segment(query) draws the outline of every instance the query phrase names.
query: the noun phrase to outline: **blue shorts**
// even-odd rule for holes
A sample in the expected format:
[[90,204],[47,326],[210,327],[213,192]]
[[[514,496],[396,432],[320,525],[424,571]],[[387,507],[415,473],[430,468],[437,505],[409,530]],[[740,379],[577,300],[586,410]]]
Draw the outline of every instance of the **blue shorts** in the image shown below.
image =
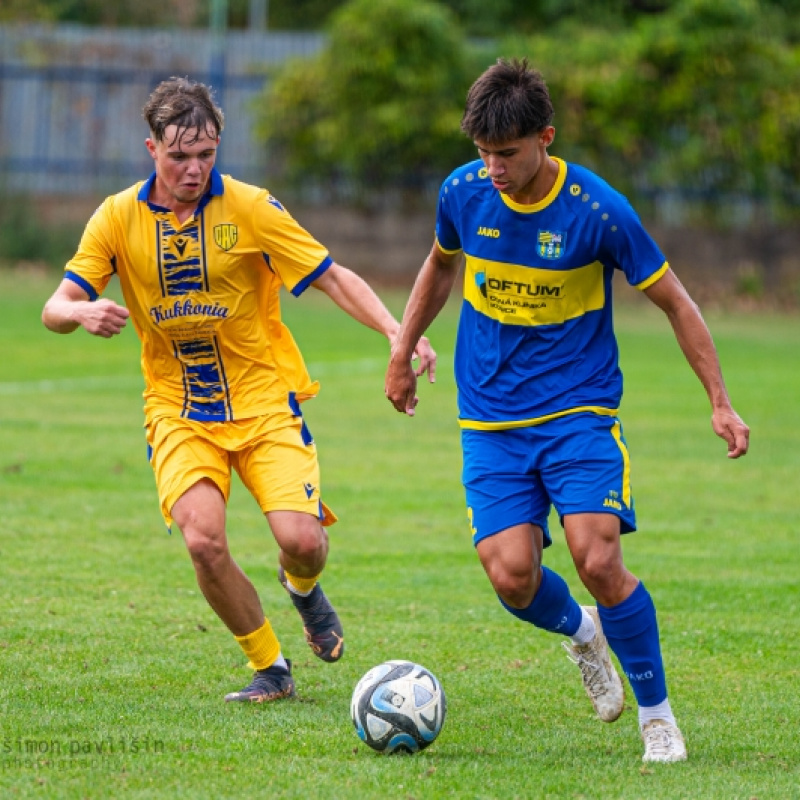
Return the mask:
[[525,428],[486,431],[470,429],[462,429],[463,480],[474,545],[484,538],[520,524],[531,523],[543,529],[546,547],[552,543],[547,523],[551,505],[555,508],[562,522],[565,515],[579,513],[610,513],[619,516],[622,534],[636,530],[634,504],[630,488],[630,462],[620,423],[616,417],[587,413],[577,413]]

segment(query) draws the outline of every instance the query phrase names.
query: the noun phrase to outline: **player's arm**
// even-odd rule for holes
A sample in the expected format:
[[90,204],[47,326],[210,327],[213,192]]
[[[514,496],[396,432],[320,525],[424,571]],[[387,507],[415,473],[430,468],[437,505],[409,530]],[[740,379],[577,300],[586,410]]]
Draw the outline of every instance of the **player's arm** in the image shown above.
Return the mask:
[[[343,310],[355,320],[386,336],[390,345],[394,346],[400,325],[369,285],[357,274],[334,262],[311,285],[324,292]],[[418,336],[409,352],[409,364],[413,356],[420,359],[415,372],[418,376],[427,371],[431,382],[435,381],[436,355],[426,337]]]
[[93,302],[86,291],[74,281],[65,278],[45,304],[42,315],[42,321],[49,330],[58,333],[71,333],[79,327],[94,335],[109,338],[121,332],[125,325],[129,315],[128,310],[109,299],[101,298]]
[[416,375],[409,365],[409,357],[414,345],[444,306],[455,282],[462,256],[461,251],[447,253],[441,249],[438,242],[434,242],[432,249],[417,277],[405,310],[400,330],[394,342],[386,376],[385,389],[387,397],[397,411],[413,416],[417,404],[416,389]]
[[712,407],[712,426],[715,433],[726,441],[728,446],[728,457],[737,458],[747,453],[749,442],[749,429],[732,407],[724,382],[717,353],[709,330],[705,323],[697,306],[672,270],[668,268],[663,276],[644,291],[648,298],[664,312],[670,321],[680,347],[690,365],[704,386]]

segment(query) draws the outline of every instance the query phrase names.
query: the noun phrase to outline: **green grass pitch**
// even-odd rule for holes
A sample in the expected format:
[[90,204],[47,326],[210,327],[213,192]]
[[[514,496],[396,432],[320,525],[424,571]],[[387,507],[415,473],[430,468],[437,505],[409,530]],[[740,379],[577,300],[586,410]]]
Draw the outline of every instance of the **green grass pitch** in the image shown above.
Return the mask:
[[[688,763],[643,767],[633,707],[611,726],[595,720],[575,669],[564,656],[557,638],[526,627],[500,609],[471,546],[459,478],[460,460],[451,364],[457,305],[449,305],[430,333],[442,361],[436,386],[421,385],[418,415],[410,420],[393,411],[382,394],[387,345],[317,295],[284,301],[285,315],[323,391],[304,408],[321,453],[324,497],[341,518],[331,532],[331,555],[322,583],[343,617],[349,651],[336,666],[317,661],[306,647],[298,617],[275,577],[276,547],[254,502],[236,482],[228,512],[232,553],[255,582],[285,651],[295,662],[298,699],[259,707],[226,705],[221,697],[249,680],[241,652],[200,596],[180,534],[167,535],[160,517],[143,437],[137,343],[131,330],[112,341],[47,333],[39,321],[42,304],[59,279],[0,272],[0,510],[0,797],[68,798],[498,798],[756,798],[800,798],[798,623],[800,616],[797,495],[800,470],[800,318],[709,315],[735,406],[752,427],[752,453],[733,463],[711,430],[705,393],[683,360],[664,317],[646,303],[621,307],[616,314],[626,386],[622,418],[630,447],[640,532],[623,540],[628,566],[645,581],[658,606],[671,699],[688,743]],[[351,690],[367,668],[392,657],[419,661],[439,676],[448,697],[448,717],[439,740],[417,757],[383,757],[357,740],[348,712]],[[557,524],[546,562],[565,576],[579,600],[586,602]],[[399,314],[406,295],[387,294],[388,303]]]

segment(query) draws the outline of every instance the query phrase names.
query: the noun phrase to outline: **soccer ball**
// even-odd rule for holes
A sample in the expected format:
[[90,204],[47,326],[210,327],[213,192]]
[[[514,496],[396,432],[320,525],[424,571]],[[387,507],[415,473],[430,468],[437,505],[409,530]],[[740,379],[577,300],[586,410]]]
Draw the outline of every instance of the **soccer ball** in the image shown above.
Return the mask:
[[388,754],[399,752],[412,754],[427,747],[436,739],[442,728],[446,711],[445,694],[437,678],[427,669],[413,662],[401,660],[391,660],[374,667],[363,676],[354,689],[351,702],[351,717],[359,738],[376,751]]

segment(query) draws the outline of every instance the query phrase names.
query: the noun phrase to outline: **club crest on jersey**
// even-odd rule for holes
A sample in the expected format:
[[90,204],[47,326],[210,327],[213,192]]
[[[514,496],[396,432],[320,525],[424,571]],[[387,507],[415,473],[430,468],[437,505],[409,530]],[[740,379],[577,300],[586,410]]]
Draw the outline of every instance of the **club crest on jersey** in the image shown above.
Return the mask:
[[562,232],[554,231],[539,230],[537,240],[537,252],[540,257],[551,260],[557,259],[561,257],[564,251],[566,235]]
[[238,240],[238,228],[235,224],[229,223],[225,223],[214,226],[213,233],[215,243],[224,251],[228,251],[235,245]]

